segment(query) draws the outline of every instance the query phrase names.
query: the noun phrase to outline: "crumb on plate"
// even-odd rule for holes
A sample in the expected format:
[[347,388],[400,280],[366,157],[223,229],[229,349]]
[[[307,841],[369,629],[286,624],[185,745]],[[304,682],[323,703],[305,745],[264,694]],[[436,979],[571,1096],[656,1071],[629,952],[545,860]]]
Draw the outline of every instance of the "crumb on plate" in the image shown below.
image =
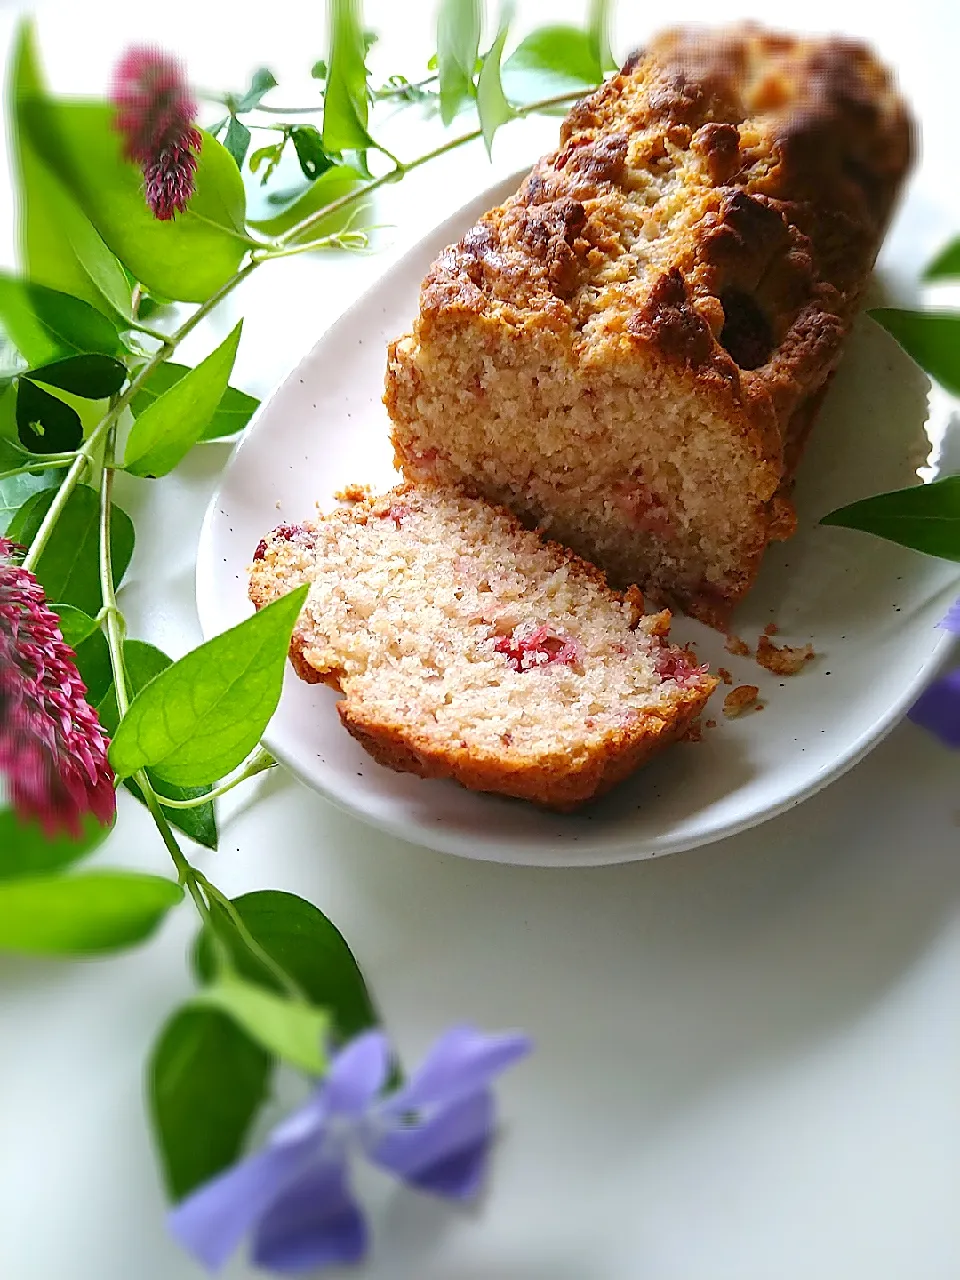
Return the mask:
[[741,637],[731,634],[726,636],[725,649],[732,654],[739,656],[751,656],[752,652],[749,646]]
[[723,703],[723,713],[728,718],[735,718],[751,707],[756,703],[759,692],[758,686],[746,685],[740,685],[727,694]]
[[812,645],[808,644],[801,647],[779,646],[774,645],[767,636],[763,635],[759,640],[756,658],[759,665],[777,675],[796,675],[804,665],[816,656]]

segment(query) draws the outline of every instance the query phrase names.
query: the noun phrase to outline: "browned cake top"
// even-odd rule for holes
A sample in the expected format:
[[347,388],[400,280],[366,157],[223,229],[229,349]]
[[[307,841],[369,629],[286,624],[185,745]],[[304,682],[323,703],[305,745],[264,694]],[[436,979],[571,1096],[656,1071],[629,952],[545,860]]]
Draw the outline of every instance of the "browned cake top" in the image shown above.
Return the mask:
[[758,381],[777,415],[789,413],[831,362],[873,259],[911,152],[911,124],[890,75],[865,46],[844,39],[806,40],[743,26],[723,31],[679,30],[660,35],[599,90],[575,106],[562,126],[559,150],[539,161],[516,195],[483,217],[434,267],[424,284],[418,333],[423,339],[436,317],[466,310],[515,327],[547,327],[571,343],[580,367],[610,367],[645,343],[739,395]]

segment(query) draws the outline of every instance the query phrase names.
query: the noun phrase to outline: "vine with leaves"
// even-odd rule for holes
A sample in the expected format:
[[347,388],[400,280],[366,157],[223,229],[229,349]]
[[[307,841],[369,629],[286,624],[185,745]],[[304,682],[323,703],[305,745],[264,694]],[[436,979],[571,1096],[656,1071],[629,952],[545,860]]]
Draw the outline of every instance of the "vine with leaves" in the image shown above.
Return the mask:
[[[289,108],[275,105],[276,77],[261,68],[242,94],[196,94],[176,59],[155,49],[130,49],[119,65],[108,101],[58,99],[44,85],[31,26],[19,31],[8,81],[22,271],[0,275],[0,761],[9,807],[0,812],[0,950],[63,956],[105,954],[144,942],[178,903],[189,898],[202,924],[192,960],[198,990],[161,1028],[148,1068],[150,1112],[176,1236],[202,1261],[217,1267],[248,1233],[258,1263],[282,1271],[362,1257],[367,1239],[359,1210],[345,1193],[343,1124],[335,1141],[327,1121],[344,1089],[352,1096],[353,1139],[371,1158],[420,1188],[460,1199],[475,1192],[493,1129],[490,1081],[529,1048],[525,1037],[452,1029],[407,1083],[379,1025],[381,1016],[346,941],[319,908],[291,894],[262,889],[230,900],[200,867],[196,850],[218,846],[217,799],[276,763],[259,743],[279,700],[286,654],[304,591],[295,592],[174,662],[154,645],[128,635],[120,588],[134,552],[135,526],[114,496],[117,474],[159,484],[198,444],[236,436],[258,405],[230,383],[243,323],[192,369],[175,359],[184,340],[252,273],[290,255],[366,245],[368,230],[356,221],[377,189],[480,137],[490,151],[497,130],[515,118],[566,107],[611,71],[605,2],[591,0],[585,28],[556,25],[536,29],[507,54],[511,14],[503,10],[485,52],[480,0],[444,0],[439,9],[436,54],[421,76],[372,85],[366,59],[375,35],[365,29],[356,0],[330,0],[327,55],[313,64],[316,102]],[[176,875],[81,867],[113,830],[119,784],[149,810]],[[297,1140],[275,1133],[265,1150],[242,1159],[250,1131],[282,1063],[314,1081],[312,1118],[292,1117]],[[452,135],[412,159],[395,156],[375,135],[378,104],[437,113]],[[287,1221],[306,1185],[320,1186],[307,1236]],[[266,190],[267,217],[248,218],[244,172]],[[197,126],[198,97],[225,112],[207,131]],[[278,185],[290,147],[302,179],[292,190]]]

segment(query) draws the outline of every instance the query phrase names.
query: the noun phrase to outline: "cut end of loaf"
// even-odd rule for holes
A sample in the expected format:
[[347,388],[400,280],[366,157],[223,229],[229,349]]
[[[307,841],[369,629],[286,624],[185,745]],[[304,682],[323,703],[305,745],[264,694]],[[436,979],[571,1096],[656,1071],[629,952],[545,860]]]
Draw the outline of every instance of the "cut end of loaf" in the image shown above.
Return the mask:
[[341,689],[340,716],[345,726],[379,762],[393,768],[568,810],[609,789],[662,747],[682,736],[717,684],[691,651],[668,644],[669,614],[644,616],[638,591],[621,595],[609,589],[601,573],[564,548],[543,541],[504,510],[447,488],[408,484],[301,526],[282,526],[259,544],[250,571],[250,596],[258,608],[306,581],[312,585],[293,638],[291,655],[299,675]]
[[398,463],[409,479],[467,486],[601,566],[614,584],[638,583],[651,597],[674,602],[713,625],[722,625],[754,580],[768,542],[790,536],[795,522],[788,494],[806,437],[840,353],[912,153],[912,125],[891,73],[862,44],[840,38],[810,39],[746,25],[716,30],[681,29],[662,33],[598,90],[575,105],[561,128],[559,149],[539,162],[514,196],[490,212],[438,258],[424,282],[414,330],[391,346],[385,394]]

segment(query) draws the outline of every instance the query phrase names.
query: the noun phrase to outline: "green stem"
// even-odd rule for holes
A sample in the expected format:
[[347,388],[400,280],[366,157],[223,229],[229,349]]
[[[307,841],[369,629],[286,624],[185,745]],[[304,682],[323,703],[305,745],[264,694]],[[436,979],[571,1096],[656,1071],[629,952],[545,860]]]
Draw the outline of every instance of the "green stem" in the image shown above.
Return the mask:
[[32,542],[22,566],[29,571],[34,570],[64,509],[87,467],[92,461],[95,452],[110,426],[112,420],[110,411],[82,445],[61,484]]
[[100,486],[100,503],[99,554],[100,560],[101,614],[105,615],[106,632],[119,716],[120,720],[126,715],[129,705],[129,692],[123,653],[123,630],[116,598],[110,530],[114,473],[115,425],[109,431],[106,439]]
[[199,883],[199,874],[192,866],[180,848],[169,823],[160,806],[160,801],[145,771],[142,770],[133,776],[144,797],[145,802],[176,868],[179,882],[185,887],[193,900],[201,917],[209,926],[219,954],[219,959],[222,967],[231,967],[228,951],[216,929],[209,903],[204,896]]
[[45,455],[43,460],[30,463],[18,468],[0,473],[0,480],[5,480],[28,474],[32,474],[46,470],[60,468],[73,462],[77,456],[77,451],[68,453]]
[[[479,127],[446,142],[349,192],[303,219],[274,240],[272,244],[254,252],[252,256],[255,262],[265,261],[275,256],[287,256],[279,252],[332,214],[359,202],[375,190],[402,177],[429,162],[483,136]],[[515,109],[514,118],[522,118],[537,112],[574,101],[583,96],[581,91],[576,93],[566,93],[538,100]]]
[[181,800],[174,800],[164,797],[162,802],[165,809],[190,809],[200,807],[226,794],[243,782],[261,773],[276,767],[276,762],[268,752],[260,748],[233,778],[223,782],[215,788],[193,799]]
[[[272,261],[309,252],[317,251],[327,248],[349,248],[354,252],[358,252],[358,246],[346,246],[343,241],[344,231],[327,235],[306,243],[287,247],[265,253],[260,260],[265,261]],[[368,230],[377,229],[372,227]]]
[[314,107],[283,108],[265,105],[261,103],[247,112],[238,112],[243,115],[261,112],[268,114],[289,115],[314,115],[322,112],[323,108],[322,102]]
[[[122,721],[130,705],[128,680],[123,657],[123,638],[121,620],[117,602],[112,562],[110,531],[116,426],[114,420],[107,431],[100,488],[99,571],[103,614],[105,614],[108,649],[119,716]],[[203,896],[194,870],[180,848],[145,770],[140,770],[134,778],[177,870],[179,882],[187,889],[203,919],[212,924],[209,904]]]
[[275,961],[250,932],[233,902],[214,885],[200,872],[195,872],[210,901],[217,903],[218,907],[226,914],[241,940],[247,949],[274,978],[284,992],[298,1003],[310,1003],[308,998],[298,983]]
[[424,89],[428,86],[438,81],[439,77],[436,72],[421,80],[403,85],[385,85],[374,91],[373,95],[375,102],[389,101],[395,99],[405,100],[410,92]]

